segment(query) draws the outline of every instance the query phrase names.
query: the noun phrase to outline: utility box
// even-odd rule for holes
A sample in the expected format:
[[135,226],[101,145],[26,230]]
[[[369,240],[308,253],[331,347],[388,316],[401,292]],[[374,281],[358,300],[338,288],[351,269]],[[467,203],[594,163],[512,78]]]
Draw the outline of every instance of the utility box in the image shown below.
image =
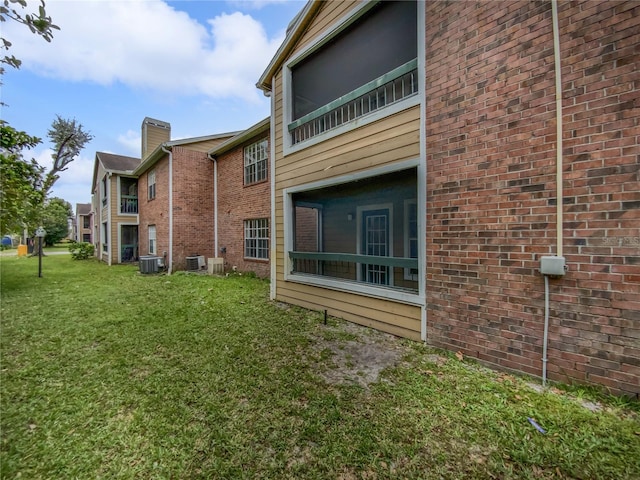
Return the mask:
[[565,257],[553,256],[542,256],[541,258],[540,273],[544,275],[555,277],[563,276],[566,274],[567,268]]
[[214,258],[208,258],[208,275],[220,274],[224,274],[224,258],[220,257]]

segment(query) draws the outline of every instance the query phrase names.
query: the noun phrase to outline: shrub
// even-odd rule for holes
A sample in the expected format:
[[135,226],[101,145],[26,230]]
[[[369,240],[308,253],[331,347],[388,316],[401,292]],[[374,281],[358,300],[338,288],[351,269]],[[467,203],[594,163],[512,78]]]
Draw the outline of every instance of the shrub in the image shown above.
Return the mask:
[[79,242],[71,241],[68,248],[72,258],[75,260],[85,260],[93,257],[94,253],[94,245],[90,243],[86,242]]

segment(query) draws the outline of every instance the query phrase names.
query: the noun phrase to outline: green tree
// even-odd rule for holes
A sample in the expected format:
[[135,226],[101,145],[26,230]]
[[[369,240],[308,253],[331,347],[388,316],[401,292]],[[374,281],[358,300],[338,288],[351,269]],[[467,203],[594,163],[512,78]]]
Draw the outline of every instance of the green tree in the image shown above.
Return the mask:
[[41,143],[41,139],[29,135],[4,124],[0,124],[0,160],[1,164],[0,175],[0,234],[20,232],[25,225],[34,224],[38,218],[38,207],[44,200],[42,188],[44,168],[37,164],[34,159],[28,160],[24,159],[23,150],[31,149]]
[[46,201],[42,211],[42,225],[46,231],[46,235],[44,241],[44,246],[52,246],[68,236],[69,230],[68,220],[73,214],[71,204],[60,198],[55,197]]
[[[26,0],[2,0],[2,5],[0,5],[0,23],[12,20],[28,27],[32,33],[40,36],[48,42],[51,42],[53,35],[53,30],[59,30],[59,27],[53,24],[51,17],[47,16],[45,8],[45,2],[42,0],[37,13],[26,13],[22,11],[28,6]],[[0,74],[4,73],[5,69],[4,65],[8,65],[16,69],[20,68],[22,62],[14,56],[5,54],[0,60]],[[11,48],[12,44],[6,37],[0,37],[0,50],[7,52]]]
[[48,138],[52,142],[54,153],[52,154],[53,164],[48,172],[33,159],[29,161],[25,160],[22,153],[24,149],[30,149],[41,143],[40,139],[19,131],[5,124],[0,125],[2,136],[2,146],[0,153],[2,160],[2,173],[0,177],[2,191],[0,195],[1,208],[0,221],[1,234],[17,232],[26,227],[31,233],[42,221],[44,203],[61,172],[66,170],[70,164],[93,137],[89,132],[85,131],[82,125],[74,119],[70,120],[57,116],[48,132]]

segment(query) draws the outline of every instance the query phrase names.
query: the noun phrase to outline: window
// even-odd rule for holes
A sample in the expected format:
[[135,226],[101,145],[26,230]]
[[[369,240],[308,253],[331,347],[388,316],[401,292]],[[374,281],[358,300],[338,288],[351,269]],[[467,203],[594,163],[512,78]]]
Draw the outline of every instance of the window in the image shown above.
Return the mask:
[[[419,273],[416,202],[418,181],[416,165],[417,161],[409,161],[395,167],[395,172],[384,168],[362,174],[356,178],[349,177],[285,189],[285,246],[287,257],[285,276],[286,280],[415,302],[419,287],[418,278]],[[413,213],[398,215],[394,212],[403,212],[406,202],[413,205]],[[405,276],[406,271],[412,272],[412,276]]]
[[153,200],[156,196],[156,175],[155,170],[151,170],[148,174],[147,178],[148,190],[148,200]]
[[251,220],[246,220],[244,224],[245,228],[245,258],[262,259],[269,259],[269,232],[268,219],[253,219]]
[[156,243],[156,226],[151,224],[148,228],[149,246],[149,254],[151,255],[155,255],[157,246]]
[[266,139],[262,140],[244,148],[244,183],[247,185],[265,180],[267,179],[268,157],[267,149],[268,147],[268,143]]
[[107,180],[107,176],[105,175],[102,180],[101,183],[101,189],[102,205],[105,206],[107,205],[108,197]]
[[339,127],[354,120],[415,95],[418,91],[418,56],[417,1],[389,1],[373,3],[359,10],[348,25],[341,25],[336,32],[330,33],[325,42],[292,60],[285,81],[291,84],[287,87],[290,103],[285,110],[288,116],[289,145],[294,145]]
[[108,234],[108,224],[109,223],[106,222],[102,223],[101,234],[101,238],[102,248],[103,252],[107,252],[108,250],[109,232]]
[[91,243],[91,234],[87,234],[85,233],[82,238],[84,239],[82,241],[87,243]]
[[89,216],[83,216],[83,228],[88,229],[86,228],[90,228],[90,220]]

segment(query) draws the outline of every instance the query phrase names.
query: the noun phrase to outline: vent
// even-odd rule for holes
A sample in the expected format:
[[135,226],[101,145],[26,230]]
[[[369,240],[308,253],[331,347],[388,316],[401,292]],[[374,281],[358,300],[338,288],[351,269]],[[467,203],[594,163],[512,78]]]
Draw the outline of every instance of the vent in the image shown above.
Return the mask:
[[158,268],[161,258],[156,256],[141,256],[139,260],[139,266],[141,274],[147,274],[158,273]]

